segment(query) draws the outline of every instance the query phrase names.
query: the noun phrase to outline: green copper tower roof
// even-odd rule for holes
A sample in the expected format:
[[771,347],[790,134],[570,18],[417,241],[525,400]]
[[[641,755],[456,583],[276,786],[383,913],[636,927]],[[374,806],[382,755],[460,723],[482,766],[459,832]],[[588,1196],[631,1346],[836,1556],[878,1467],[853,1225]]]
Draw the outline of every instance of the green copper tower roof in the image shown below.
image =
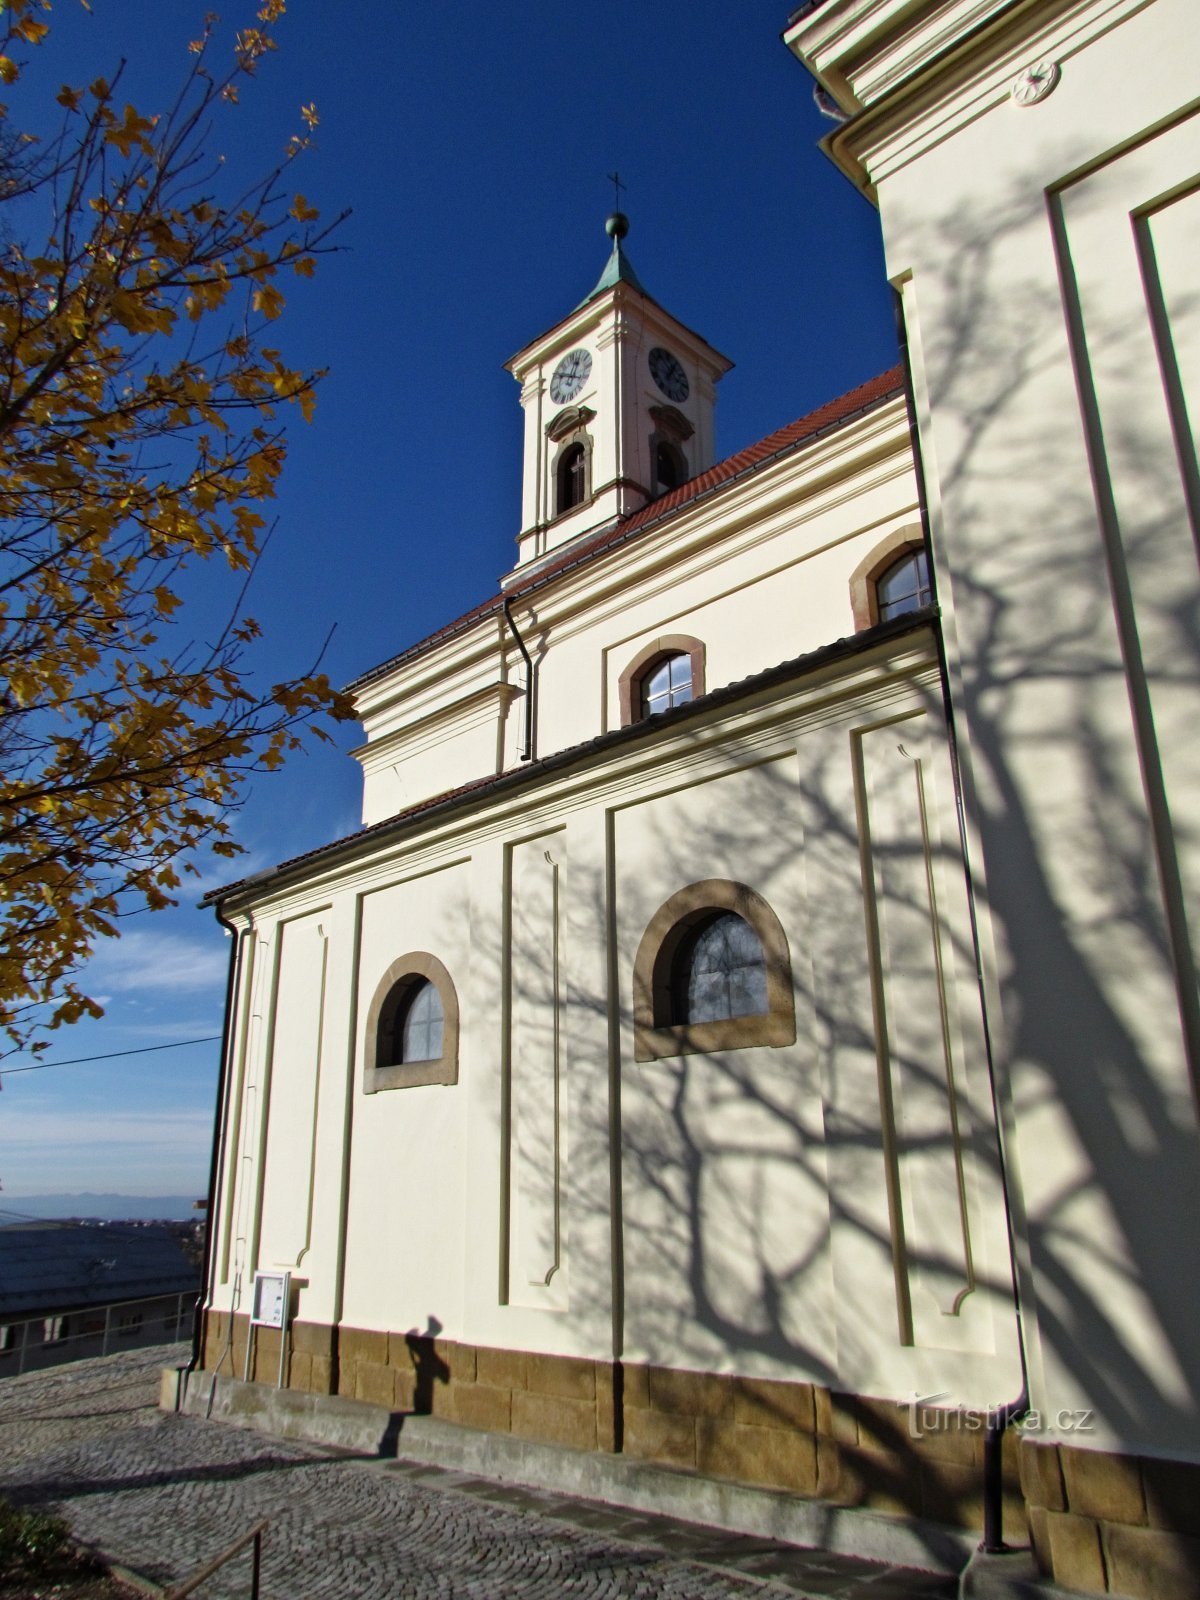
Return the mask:
[[613,240],[613,248],[599,280],[593,289],[579,305],[585,305],[598,295],[620,283],[627,283],[644,295],[646,292],[622,249],[622,240],[629,231],[629,220],[622,212],[615,212],[606,219],[605,230]]

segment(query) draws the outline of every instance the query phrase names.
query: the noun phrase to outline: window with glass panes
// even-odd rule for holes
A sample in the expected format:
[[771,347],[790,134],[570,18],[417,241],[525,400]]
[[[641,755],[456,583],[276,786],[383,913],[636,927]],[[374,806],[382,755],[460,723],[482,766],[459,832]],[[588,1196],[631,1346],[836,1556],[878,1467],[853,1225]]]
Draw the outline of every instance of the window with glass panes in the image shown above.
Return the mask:
[[690,1025],[765,1014],[768,1010],[766,961],[762,945],[753,928],[741,917],[733,913],[722,913],[702,923],[683,943],[676,955],[672,977],[674,1023]]
[[681,653],[664,657],[646,673],[641,682],[641,707],[643,716],[650,716],[690,701],[693,697],[691,656]]
[[436,987],[429,980],[422,980],[413,985],[399,1009],[395,1022],[393,1060],[397,1063],[432,1061],[441,1057],[443,1046],[444,1008]]
[[876,580],[878,618],[882,622],[933,603],[926,550],[918,549],[902,556],[885,570]]

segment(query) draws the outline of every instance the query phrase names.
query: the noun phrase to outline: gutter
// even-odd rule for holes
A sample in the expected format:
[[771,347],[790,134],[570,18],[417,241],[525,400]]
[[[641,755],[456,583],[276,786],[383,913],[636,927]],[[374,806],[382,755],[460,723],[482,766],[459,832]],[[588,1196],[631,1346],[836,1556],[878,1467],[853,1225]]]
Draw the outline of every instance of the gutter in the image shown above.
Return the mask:
[[243,942],[240,932],[224,917],[218,904],[214,908],[217,919],[230,935],[232,942],[227,978],[221,1039],[221,1050],[208,1189],[205,1240],[201,1273],[202,1292],[194,1311],[191,1356],[184,1370],[188,1374],[198,1370],[200,1363],[204,1316],[212,1300],[210,1277],[213,1261],[218,1179],[223,1161],[227,1120],[225,1103],[228,1089],[230,1059],[232,1054],[234,1005],[240,977]]
[[536,740],[536,715],[537,681],[535,669],[528,650],[513,618],[510,598],[505,596],[503,600],[503,614],[508,627],[518,647],[526,668],[527,684],[523,741],[520,758],[524,762],[535,760]]

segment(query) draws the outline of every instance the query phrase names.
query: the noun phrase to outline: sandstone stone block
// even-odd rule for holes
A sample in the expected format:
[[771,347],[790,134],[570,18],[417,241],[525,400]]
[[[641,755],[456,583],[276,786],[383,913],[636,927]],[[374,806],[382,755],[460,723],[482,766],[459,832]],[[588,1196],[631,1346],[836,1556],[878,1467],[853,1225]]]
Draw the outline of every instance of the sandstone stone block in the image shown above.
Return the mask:
[[1046,1512],[1046,1529],[1050,1548],[1053,1576],[1056,1583],[1087,1593],[1103,1594],[1106,1588],[1104,1563],[1101,1551],[1098,1526],[1092,1519],[1068,1513]]
[[362,1361],[385,1367],[388,1362],[388,1333],[375,1330],[367,1330],[344,1326],[339,1329],[338,1342],[338,1354],[342,1363]]
[[786,1490],[803,1495],[815,1495],[817,1486],[817,1457],[816,1440],[812,1435],[776,1427],[758,1427],[702,1418],[696,1422],[696,1461],[701,1472],[742,1482]]
[[308,1353],[293,1351],[288,1365],[287,1386],[290,1389],[308,1393],[311,1389],[312,1357]]
[[255,1352],[259,1372],[267,1376],[274,1372],[277,1376],[280,1353],[281,1337],[281,1330],[261,1327],[255,1330]]
[[1140,1600],[1193,1600],[1200,1591],[1200,1539],[1164,1530],[1109,1524],[1103,1528],[1104,1549],[1107,1556],[1109,1581],[1113,1590]]
[[396,1409],[411,1412],[415,1410],[416,1375],[411,1368],[393,1368],[394,1388],[394,1403]]
[[471,1386],[447,1382],[435,1381],[427,1391],[418,1382],[414,1389],[414,1398],[416,1406],[423,1411],[428,1410],[428,1414],[447,1420],[458,1421],[457,1402],[458,1394]]
[[332,1392],[334,1364],[331,1357],[314,1355],[310,1359],[311,1363],[310,1376],[310,1392],[327,1395]]
[[622,1368],[623,1378],[623,1403],[626,1408],[648,1409],[650,1404],[648,1380],[649,1368],[643,1365],[625,1363]]
[[[898,1443],[894,1453],[902,1454],[909,1449],[917,1460],[950,1464],[982,1470],[984,1430],[977,1416],[970,1413],[924,1407],[906,1416],[906,1438]],[[909,1438],[914,1420],[918,1437]],[[1014,1454],[1013,1469],[1014,1481],[1017,1473],[1017,1460]]]
[[859,1428],[856,1414],[854,1397],[831,1392],[829,1393],[831,1417],[830,1435],[841,1443],[857,1446],[859,1439]]
[[394,1373],[387,1365],[365,1362],[358,1362],[355,1369],[354,1398],[371,1404],[383,1406],[390,1410],[394,1404]]
[[650,1410],[626,1409],[624,1421],[624,1452],[630,1456],[676,1466],[694,1468],[696,1463],[696,1430],[693,1418],[671,1416]]
[[614,1452],[617,1447],[617,1416],[615,1400],[615,1366],[606,1362],[596,1362],[594,1366],[596,1392],[597,1448],[607,1452]]
[[904,1516],[920,1515],[923,1489],[920,1470],[916,1462],[881,1451],[843,1445],[841,1449],[841,1473],[839,1498],[847,1503],[868,1505],[874,1509]]
[[436,1338],[433,1342],[435,1362],[443,1364],[448,1370],[452,1381],[456,1383],[473,1383],[476,1379],[476,1351],[474,1346]]
[[812,1435],[816,1430],[813,1385],[805,1383],[793,1383],[739,1378],[734,1383],[734,1421],[742,1425],[797,1430]]
[[832,1438],[834,1430],[832,1398],[831,1392],[822,1386],[813,1386],[813,1392],[815,1429],[818,1435]]
[[521,1437],[593,1451],[596,1447],[596,1422],[594,1401],[522,1391],[516,1391],[511,1396],[511,1431]]
[[1018,1455],[1021,1486],[1029,1505],[1053,1511],[1064,1511],[1067,1506],[1057,1445],[1022,1439]]
[[455,1420],[465,1426],[491,1432],[508,1433],[511,1427],[512,1391],[477,1383],[451,1386],[454,1396]]
[[910,1407],[895,1402],[859,1396],[847,1396],[844,1403],[845,1410],[854,1414],[857,1423],[859,1443],[865,1447],[895,1455],[903,1454],[912,1446]]
[[1031,1545],[1039,1573],[1046,1577],[1052,1575],[1052,1559],[1047,1524],[1048,1513],[1044,1507],[1030,1505],[1028,1512]]
[[[864,1470],[860,1451],[855,1447],[835,1441],[822,1441],[822,1447],[818,1452],[818,1483],[832,1486],[819,1488],[820,1496],[848,1506],[864,1504],[867,1498],[869,1474]],[[836,1470],[830,1471],[830,1461],[836,1462]]]
[[310,1323],[298,1320],[291,1325],[291,1341],[293,1350],[307,1355],[328,1356],[332,1354],[334,1330],[326,1324]]
[[1200,1465],[1195,1463],[1142,1459],[1141,1468],[1149,1525],[1155,1528],[1200,1537]]
[[841,1451],[839,1445],[831,1438],[818,1436],[816,1449],[817,1477],[816,1494],[818,1498],[841,1502]]
[[479,1347],[476,1351],[476,1378],[479,1383],[502,1389],[517,1390],[526,1388],[526,1366],[527,1358],[524,1352]]
[[419,1354],[424,1358],[433,1359],[433,1342],[431,1338],[391,1331],[388,1335],[388,1364],[397,1369],[414,1366],[414,1355]]
[[648,1371],[648,1390],[651,1409],[670,1415],[693,1417],[733,1417],[734,1381],[725,1376],[652,1366]]
[[1136,1458],[1063,1446],[1059,1450],[1069,1510],[1079,1515],[1105,1521],[1142,1525],[1147,1519],[1141,1476]]
[[594,1366],[591,1361],[559,1356],[531,1354],[526,1357],[526,1377],[528,1391],[539,1394],[595,1402],[595,1379]]

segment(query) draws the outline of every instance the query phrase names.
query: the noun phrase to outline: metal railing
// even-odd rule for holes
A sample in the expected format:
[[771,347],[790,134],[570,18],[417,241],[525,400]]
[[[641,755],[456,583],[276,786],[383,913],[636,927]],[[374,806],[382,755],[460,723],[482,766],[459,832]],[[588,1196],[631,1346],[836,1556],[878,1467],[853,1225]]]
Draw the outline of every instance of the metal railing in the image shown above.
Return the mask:
[[270,1519],[263,1519],[185,1582],[167,1592],[166,1600],[184,1600],[196,1590],[248,1544],[253,1543],[250,1600],[259,1600],[262,1538]]
[[[117,1351],[177,1341],[189,1335],[197,1294],[183,1293],[171,1296],[149,1296],[18,1321],[0,1323],[0,1378]],[[86,1318],[90,1324],[73,1332],[64,1331],[72,1322]]]

